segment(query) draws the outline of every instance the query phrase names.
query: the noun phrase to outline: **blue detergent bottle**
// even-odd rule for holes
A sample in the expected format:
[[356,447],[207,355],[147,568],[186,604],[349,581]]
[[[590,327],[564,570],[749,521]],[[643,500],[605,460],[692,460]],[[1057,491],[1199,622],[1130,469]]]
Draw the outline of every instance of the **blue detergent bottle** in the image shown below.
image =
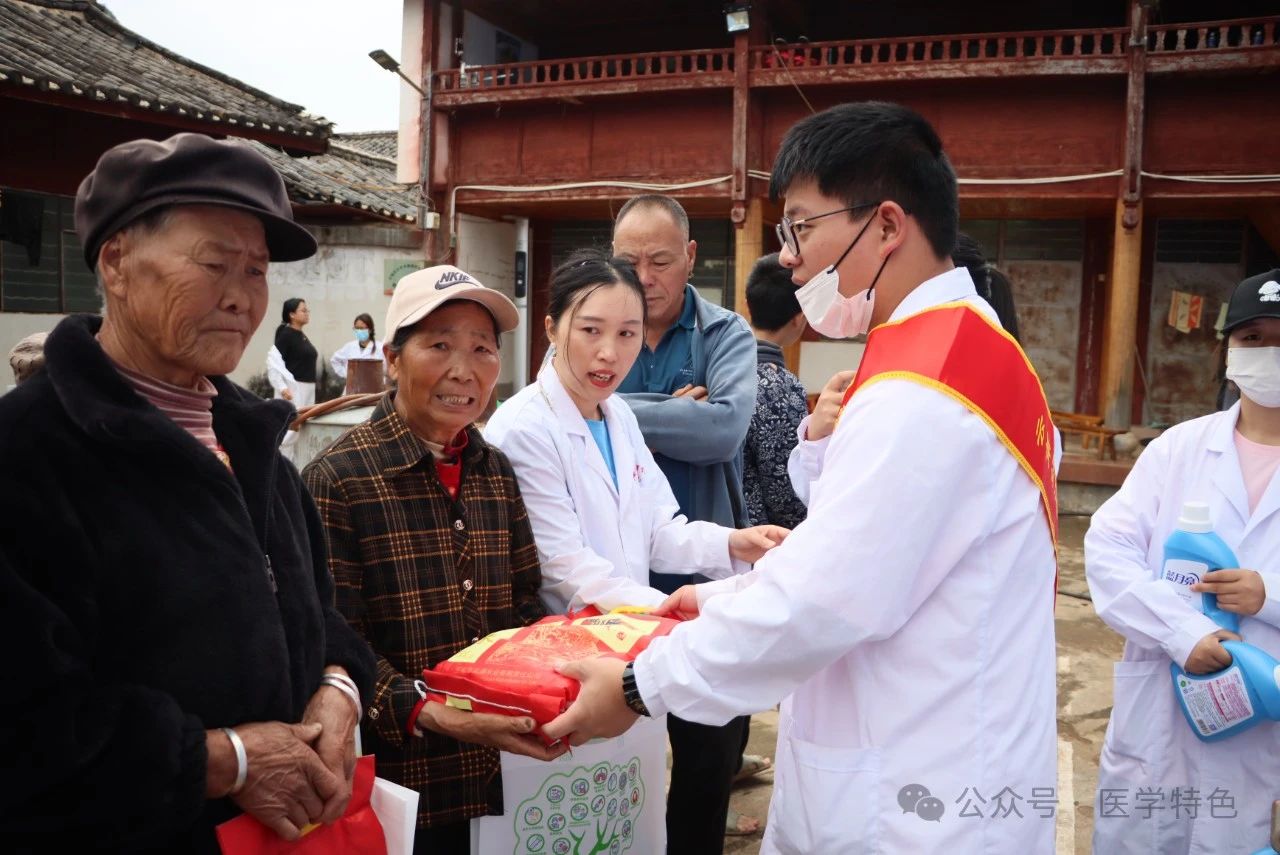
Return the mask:
[[[1215,570],[1237,568],[1239,563],[1231,548],[1213,531],[1208,504],[1201,502],[1185,502],[1176,528],[1165,542],[1161,578],[1175,585],[1179,593],[1190,601],[1195,596],[1189,587],[1202,580],[1205,573]],[[1216,595],[1201,594],[1201,610],[1222,628],[1239,634],[1239,615],[1218,609]]]
[[[1204,675],[1192,675],[1185,672],[1180,663],[1171,663],[1170,669],[1175,693],[1185,718],[1195,734],[1203,741],[1217,741],[1243,731],[1264,720],[1280,720],[1280,662],[1255,646],[1244,642],[1226,641],[1222,644],[1232,657],[1232,663],[1220,671]],[[1212,530],[1208,505],[1200,502],[1186,502],[1176,528],[1166,541],[1161,578],[1187,589],[1211,570],[1239,567],[1238,561],[1232,550]],[[1219,609],[1215,595],[1201,594],[1202,611],[1222,628],[1239,634],[1239,616]]]
[[1198,738],[1206,742],[1222,740],[1252,727],[1260,722],[1280,720],[1280,662],[1255,646],[1244,642],[1224,641],[1222,646],[1232,655],[1232,663],[1221,671],[1204,675],[1189,675],[1175,662],[1170,666],[1176,695],[1185,718]]

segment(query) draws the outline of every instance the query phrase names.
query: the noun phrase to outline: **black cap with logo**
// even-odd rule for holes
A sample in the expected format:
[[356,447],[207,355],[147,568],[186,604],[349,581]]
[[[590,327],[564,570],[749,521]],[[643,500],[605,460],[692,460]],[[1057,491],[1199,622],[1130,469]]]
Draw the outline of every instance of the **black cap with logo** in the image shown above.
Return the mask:
[[1260,318],[1280,318],[1280,267],[1245,279],[1237,286],[1230,300],[1223,329],[1223,336],[1227,335],[1234,329],[1247,322]]

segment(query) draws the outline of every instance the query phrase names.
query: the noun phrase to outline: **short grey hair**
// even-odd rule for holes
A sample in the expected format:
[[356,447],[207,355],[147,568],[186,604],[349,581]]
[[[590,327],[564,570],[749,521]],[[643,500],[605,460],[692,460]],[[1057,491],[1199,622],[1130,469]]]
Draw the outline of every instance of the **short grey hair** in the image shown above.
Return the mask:
[[660,210],[665,212],[680,229],[685,240],[689,240],[689,220],[686,210],[677,200],[667,195],[655,194],[643,194],[634,196],[627,200],[619,211],[614,221],[613,231],[615,235],[618,226],[628,214],[635,210]]
[[[111,238],[121,234],[132,234],[142,237],[154,235],[162,232],[167,229],[173,218],[175,206],[168,205],[150,210],[137,219],[127,224],[114,234],[103,241],[104,245]],[[96,292],[102,306],[102,314],[106,314],[106,307],[105,288],[101,272],[95,263],[94,271],[96,280]]]

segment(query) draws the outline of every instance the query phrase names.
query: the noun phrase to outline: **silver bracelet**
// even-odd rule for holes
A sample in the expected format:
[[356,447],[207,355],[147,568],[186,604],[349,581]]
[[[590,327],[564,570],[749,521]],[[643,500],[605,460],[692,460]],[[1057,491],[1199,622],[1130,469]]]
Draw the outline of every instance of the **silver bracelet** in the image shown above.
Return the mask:
[[333,673],[325,673],[321,679],[321,684],[329,686],[340,691],[349,698],[355,707],[357,715],[357,724],[362,720],[363,709],[358,692],[353,681],[341,675]]
[[228,738],[233,748],[237,763],[237,772],[234,784],[227,795],[235,795],[242,790],[246,782],[248,770],[247,753],[244,745],[241,739],[234,729],[223,726],[222,731]]
[[327,672],[321,676],[326,677],[343,682],[348,686],[358,695],[358,688],[353,679],[346,675],[336,672]]

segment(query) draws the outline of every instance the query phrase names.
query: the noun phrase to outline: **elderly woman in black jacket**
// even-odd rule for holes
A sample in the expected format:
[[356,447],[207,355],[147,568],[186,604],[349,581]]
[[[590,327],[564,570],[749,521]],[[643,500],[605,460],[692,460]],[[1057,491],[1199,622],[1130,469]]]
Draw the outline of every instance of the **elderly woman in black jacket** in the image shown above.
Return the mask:
[[267,308],[267,263],[307,257],[316,250],[312,236],[294,223],[282,181],[266,160],[242,144],[183,133],[164,142],[137,140],[109,150],[81,185],[76,202],[77,232],[105,295],[106,316],[70,315],[47,338],[45,371],[0,400],[0,480],[22,488],[2,491],[0,553],[0,640],[10,660],[0,703],[0,749],[7,770],[0,783],[0,849],[104,848],[114,851],[217,852],[214,825],[245,810],[289,839],[308,823],[338,819],[350,795],[354,730],[373,683],[373,654],[336,611],[318,515],[295,470],[276,451],[293,409],[285,402],[260,400],[227,380]]

